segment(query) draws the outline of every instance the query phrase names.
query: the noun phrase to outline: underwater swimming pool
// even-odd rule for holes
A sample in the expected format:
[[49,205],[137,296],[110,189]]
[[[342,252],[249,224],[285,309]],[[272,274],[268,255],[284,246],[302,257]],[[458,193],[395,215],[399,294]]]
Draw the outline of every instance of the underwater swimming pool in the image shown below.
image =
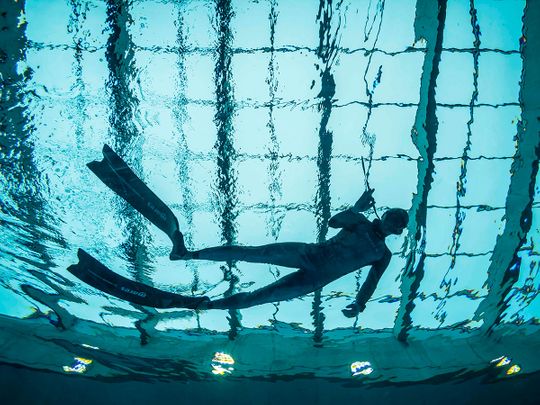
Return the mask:
[[[538,65],[540,2],[519,0],[334,0],[306,1],[10,0],[1,2],[0,75],[2,79],[0,159],[0,308],[3,363],[100,378],[198,380],[224,377],[269,378],[300,376],[359,380],[363,383],[425,381],[437,377],[459,378],[497,368],[501,380],[539,371],[539,350],[538,181],[539,130]],[[368,270],[353,272],[304,297],[240,310],[160,310],[127,303],[85,285],[66,270],[81,247],[127,278],[171,292],[215,298],[262,287],[293,271],[284,267],[241,262],[169,261],[170,240],[94,177],[85,164],[101,158],[101,146],[109,143],[176,214],[189,249],[226,244],[259,245],[276,242],[323,242],[337,233],[327,225],[331,216],[354,203],[368,184],[374,188],[378,211],[400,206],[410,213],[406,232],[386,240],[393,257],[365,311],[352,320],[341,314],[367,277]]]

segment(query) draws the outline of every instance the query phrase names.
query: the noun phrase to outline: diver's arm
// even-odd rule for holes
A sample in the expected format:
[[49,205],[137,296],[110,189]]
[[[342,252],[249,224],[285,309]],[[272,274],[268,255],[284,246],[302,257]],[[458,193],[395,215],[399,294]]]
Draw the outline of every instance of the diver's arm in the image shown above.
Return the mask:
[[362,212],[366,211],[371,207],[374,205],[375,201],[373,197],[374,188],[368,188],[357,201],[351,209],[356,212]]
[[365,211],[370,208],[374,204],[374,200],[372,196],[374,189],[367,189],[362,195],[354,205],[354,206],[344,211],[338,213],[332,217],[329,221],[329,227],[336,228],[345,228],[349,226],[354,225],[361,222],[368,222],[367,218],[360,213]]
[[357,224],[361,222],[368,221],[363,215],[356,212],[351,209],[346,210],[338,213],[331,217],[328,224],[332,228],[345,228]]
[[382,275],[388,266],[392,256],[391,252],[386,248],[383,258],[372,265],[366,280],[358,293],[354,302],[341,311],[347,317],[353,317],[357,316],[359,312],[363,312],[366,306],[366,304],[373,294]]

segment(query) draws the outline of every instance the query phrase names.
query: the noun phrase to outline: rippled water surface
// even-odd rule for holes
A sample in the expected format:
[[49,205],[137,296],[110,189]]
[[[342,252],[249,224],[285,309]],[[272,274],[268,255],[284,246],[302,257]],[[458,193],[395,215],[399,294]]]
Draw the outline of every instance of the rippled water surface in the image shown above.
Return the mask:
[[[532,21],[540,17],[540,3],[521,0],[331,0],[309,1],[7,0],[1,2],[0,63],[0,311],[4,343],[0,361],[60,372],[85,364],[84,373],[96,377],[197,379],[213,378],[211,371],[229,364],[215,361],[215,351],[234,356],[236,376],[269,378],[286,375],[349,379],[353,362],[371,361],[372,372],[353,376],[363,382],[423,381],[440,376],[456,378],[498,369],[498,379],[538,371],[540,309],[538,263],[538,158],[539,150],[538,91],[540,33]],[[393,258],[365,311],[352,320],[341,313],[367,277],[367,271],[354,272],[305,297],[241,310],[219,311],[160,310],[129,304],[83,284],[66,271],[81,247],[127,278],[173,292],[215,297],[259,288],[292,271],[262,263],[169,262],[170,240],[100,182],[85,165],[100,158],[103,144],[111,145],[176,213],[190,249],[227,244],[257,245],[282,241],[321,242],[336,234],[328,225],[329,217],[354,203],[369,182],[380,211],[393,206],[409,209],[410,221],[402,236],[387,238]]]

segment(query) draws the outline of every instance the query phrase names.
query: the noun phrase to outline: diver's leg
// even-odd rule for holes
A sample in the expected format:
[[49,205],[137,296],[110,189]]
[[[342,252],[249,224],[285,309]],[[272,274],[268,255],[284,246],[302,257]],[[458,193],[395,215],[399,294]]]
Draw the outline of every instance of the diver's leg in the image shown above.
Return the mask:
[[293,242],[287,242],[285,243],[278,243],[252,247],[250,246],[225,246],[213,247],[187,253],[183,258],[186,259],[196,259],[216,261],[226,261],[235,260],[256,263],[265,263],[294,268],[305,268],[312,267],[308,261],[306,255],[308,251],[309,244]]
[[241,309],[272,302],[276,302],[295,298],[311,292],[317,289],[309,272],[301,269],[282,278],[267,286],[252,292],[244,293],[238,293],[225,298],[210,301],[202,302],[199,307],[201,309]]

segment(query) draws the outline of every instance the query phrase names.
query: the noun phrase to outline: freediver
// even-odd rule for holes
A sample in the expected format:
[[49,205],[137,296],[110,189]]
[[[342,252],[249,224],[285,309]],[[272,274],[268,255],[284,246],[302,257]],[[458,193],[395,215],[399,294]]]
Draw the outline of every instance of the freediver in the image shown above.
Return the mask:
[[390,235],[399,235],[408,224],[408,215],[405,210],[397,208],[388,209],[380,219],[369,220],[361,213],[374,206],[373,189],[369,187],[352,207],[333,216],[329,221],[329,227],[341,229],[335,236],[321,243],[300,243],[296,242],[276,243],[260,246],[221,246],[189,251],[185,246],[183,236],[179,229],[178,221],[170,209],[147,187],[112,149],[105,144],[103,150],[104,160],[89,163],[88,167],[110,188],[129,203],[151,222],[168,235],[173,243],[170,260],[181,260],[242,261],[254,263],[264,263],[299,269],[256,291],[237,293],[221,299],[211,300],[207,297],[186,296],[163,291],[125,278],[113,272],[83,250],[78,251],[79,263],[68,268],[71,273],[94,287],[119,298],[138,304],[159,308],[182,307],[192,309],[238,309],[295,298],[310,293],[347,274],[371,264],[368,276],[352,303],[341,311],[347,317],[354,317],[364,310],[392,256],[385,243],[385,238]]

